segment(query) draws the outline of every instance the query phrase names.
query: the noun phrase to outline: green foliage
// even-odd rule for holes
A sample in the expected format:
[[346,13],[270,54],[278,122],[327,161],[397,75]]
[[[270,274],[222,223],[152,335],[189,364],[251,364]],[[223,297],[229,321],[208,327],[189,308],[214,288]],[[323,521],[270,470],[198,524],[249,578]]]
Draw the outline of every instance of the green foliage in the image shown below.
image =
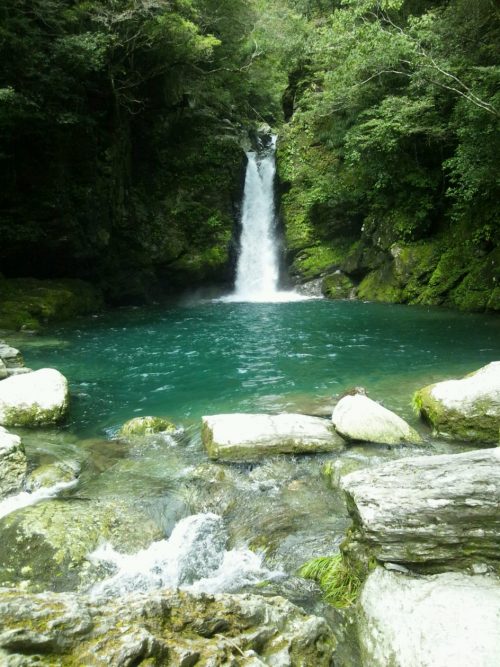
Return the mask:
[[302,565],[298,572],[299,576],[316,581],[322,589],[325,601],[336,607],[341,608],[350,606],[356,602],[360,591],[362,581],[358,573],[351,567],[346,562],[342,555],[339,554],[335,556],[315,558]]

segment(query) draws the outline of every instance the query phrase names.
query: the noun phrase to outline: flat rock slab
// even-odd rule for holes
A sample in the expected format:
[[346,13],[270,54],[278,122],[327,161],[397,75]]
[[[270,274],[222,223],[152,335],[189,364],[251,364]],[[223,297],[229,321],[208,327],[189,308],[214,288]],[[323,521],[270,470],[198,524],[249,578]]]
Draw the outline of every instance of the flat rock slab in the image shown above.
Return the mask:
[[421,437],[409,424],[397,415],[371,399],[361,394],[355,394],[343,397],[336,406],[332,415],[332,422],[337,432],[343,437],[350,441],[369,442],[393,445],[420,443]]
[[369,577],[364,587],[360,601],[359,637],[364,658],[362,667],[387,667],[392,664],[401,667],[498,667],[500,655],[500,580],[494,577],[472,576],[455,573],[450,573],[418,578],[391,572],[378,568]]
[[430,385],[416,392],[414,402],[421,414],[433,427],[435,434],[445,438],[495,443],[499,441],[500,417],[500,362],[492,362],[464,378],[449,380]]
[[457,454],[408,458],[371,469],[356,471],[342,478],[341,485],[347,495],[349,511],[354,520],[353,539],[369,547],[379,561],[401,562],[411,565],[422,565],[435,571],[465,567],[478,561],[489,562],[498,566],[500,558],[500,447]]
[[210,415],[202,418],[202,438],[210,458],[227,460],[235,462],[260,459],[261,457],[279,454],[292,454],[340,451],[345,443],[335,432],[328,420],[319,418],[290,413],[277,415],[257,414],[235,414]]
[[0,382],[0,424],[7,426],[24,426],[28,427],[56,423],[62,420],[66,415],[69,405],[69,396],[68,383],[65,377],[57,370],[48,368],[25,374],[12,376]]

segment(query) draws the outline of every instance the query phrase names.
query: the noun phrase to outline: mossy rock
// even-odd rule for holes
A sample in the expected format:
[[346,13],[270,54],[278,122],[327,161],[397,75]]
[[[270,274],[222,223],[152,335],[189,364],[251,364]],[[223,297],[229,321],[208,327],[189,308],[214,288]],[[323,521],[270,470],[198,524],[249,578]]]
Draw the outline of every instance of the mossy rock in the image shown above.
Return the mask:
[[300,251],[293,260],[290,270],[292,274],[298,276],[301,280],[306,281],[316,278],[323,275],[327,272],[339,267],[343,261],[350,247],[349,240],[344,242],[340,241],[334,245],[324,244],[319,242]]
[[487,310],[500,310],[500,247],[486,256],[472,260],[470,264],[470,270],[462,281],[450,294],[450,299],[452,304],[462,310],[481,312]]
[[396,244],[392,246],[391,253],[394,259],[394,274],[403,289],[403,300],[411,303],[416,301],[428,282],[438,263],[442,252],[440,241],[425,241],[417,243],[404,245],[402,244]]
[[358,288],[358,298],[362,300],[375,301],[380,301],[388,303],[400,303],[404,301],[403,291],[400,283],[394,271],[393,263],[389,263],[376,270],[371,272],[363,279]]
[[127,438],[132,437],[137,437],[151,435],[162,432],[165,433],[175,433],[177,429],[173,423],[164,418],[151,416],[146,416],[144,417],[136,417],[126,422],[121,428],[118,433],[119,436]]
[[40,280],[27,278],[17,279],[0,279],[0,328],[16,330],[24,329],[39,330],[45,323],[69,319],[78,315],[91,313],[103,308],[102,296],[97,288],[81,280]]
[[350,299],[354,297],[356,293],[356,288],[351,279],[340,271],[337,271],[324,277],[322,284],[322,291],[324,296],[331,299]]
[[57,484],[64,483],[68,483],[76,479],[80,468],[76,462],[68,462],[60,461],[55,463],[45,464],[37,468],[30,473],[26,482],[26,487],[28,491],[33,491],[37,489],[51,487]]

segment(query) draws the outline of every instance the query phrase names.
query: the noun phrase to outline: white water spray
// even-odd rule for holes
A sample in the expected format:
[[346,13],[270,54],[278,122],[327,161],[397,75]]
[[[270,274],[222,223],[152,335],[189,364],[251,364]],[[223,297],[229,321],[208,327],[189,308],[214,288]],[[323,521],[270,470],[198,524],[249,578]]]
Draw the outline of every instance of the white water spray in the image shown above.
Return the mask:
[[0,502],[0,519],[11,513],[23,508],[33,505],[43,501],[57,497],[60,492],[74,488],[78,483],[78,479],[67,482],[59,482],[52,486],[48,487],[43,487],[30,493],[24,491],[12,496],[6,498]]
[[246,171],[241,226],[240,251],[238,260],[234,293],[222,300],[227,301],[274,302],[301,300],[308,298],[291,291],[279,291],[279,253],[276,232],[276,221],[274,193],[276,166],[275,155],[276,139],[273,135],[270,147],[260,154],[253,152],[247,152],[248,163]]
[[227,534],[221,517],[211,513],[204,513],[186,517],[178,522],[169,539],[153,542],[148,548],[131,555],[119,553],[109,544],[102,545],[88,557],[91,562],[108,564],[115,571],[112,575],[92,587],[91,594],[96,597],[121,595],[128,592],[165,588],[180,589],[198,593],[231,592],[266,579],[281,577],[283,573],[269,570],[262,565],[263,557],[245,548],[226,550]]

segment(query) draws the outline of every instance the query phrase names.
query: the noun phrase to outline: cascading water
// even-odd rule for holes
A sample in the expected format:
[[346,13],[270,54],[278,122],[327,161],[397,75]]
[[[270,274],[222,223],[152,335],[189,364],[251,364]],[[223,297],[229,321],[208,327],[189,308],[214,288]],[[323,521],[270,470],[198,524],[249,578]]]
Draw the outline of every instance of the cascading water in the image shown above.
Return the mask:
[[275,153],[277,136],[272,136],[269,145],[259,152],[247,152],[248,163],[246,171],[241,224],[240,252],[238,259],[234,293],[223,300],[228,301],[243,301],[268,302],[301,300],[305,297],[291,291],[279,291],[279,258],[278,241],[276,233],[276,219],[274,193],[276,166]]

